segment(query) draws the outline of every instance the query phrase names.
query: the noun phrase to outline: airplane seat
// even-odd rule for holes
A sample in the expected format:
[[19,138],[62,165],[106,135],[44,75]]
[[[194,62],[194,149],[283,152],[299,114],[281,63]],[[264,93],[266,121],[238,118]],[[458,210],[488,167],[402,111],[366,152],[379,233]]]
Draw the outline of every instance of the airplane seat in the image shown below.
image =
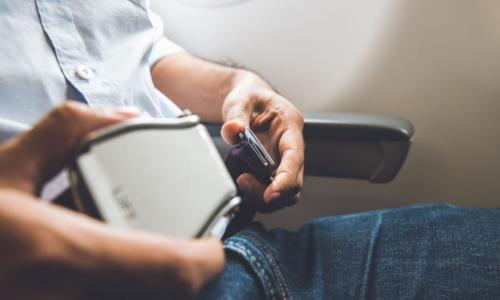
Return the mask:
[[[373,184],[369,181],[313,176],[306,177],[304,200],[294,207],[263,217],[270,226],[294,227],[313,217],[424,203],[446,202],[463,206],[498,207],[500,164],[497,154],[500,149],[499,113],[500,109],[498,82],[500,75],[500,28],[498,22],[500,3],[492,1],[417,0],[409,1],[385,0],[381,1],[289,0],[266,1],[258,0],[152,0],[152,8],[164,19],[166,35],[195,55],[219,62],[236,63],[259,73],[306,114],[349,112],[394,115],[411,121],[418,130],[418,138],[413,141],[403,169],[389,184]],[[354,177],[367,178],[367,173],[360,174],[348,171],[346,160],[338,159],[329,169]],[[307,157],[324,157],[316,141],[308,141]],[[346,154],[344,146],[331,142],[329,148],[335,156]],[[372,171],[380,164],[367,162],[365,154],[358,156],[357,164],[364,164]]]
[[[288,215],[281,217],[282,211],[275,213],[276,218],[270,219],[265,216],[257,217],[269,226],[291,227],[313,217],[340,212],[336,209],[325,209],[324,200],[333,203],[326,191],[332,188],[317,187],[315,183],[318,179],[339,178],[343,180],[372,183],[389,183],[395,178],[401,169],[409,152],[414,130],[411,121],[385,114],[377,114],[312,111],[304,108],[305,119],[304,136],[306,145],[305,160],[305,183],[304,200],[292,210],[285,210]],[[212,0],[208,1],[189,0],[169,1],[158,1],[152,0],[152,8],[164,19],[166,35],[196,55],[216,61],[242,64],[261,73],[274,84],[276,78],[268,78],[266,68],[259,57],[264,57],[281,52],[274,63],[267,65],[272,69],[292,59],[286,55],[286,47],[290,46],[299,49],[300,45],[289,45],[297,42],[303,44],[312,42],[295,27],[296,34],[290,35],[293,40],[274,43],[269,34],[248,38],[254,31],[259,32],[265,31],[266,22],[251,23],[252,28],[242,28],[242,22],[237,20],[243,12],[253,15],[258,14],[258,9],[266,5],[257,1]],[[231,148],[222,141],[220,135],[220,124],[206,124],[222,156]],[[306,1],[289,1],[292,10],[302,10],[301,7],[311,5]],[[337,64],[336,69],[342,74],[351,73],[353,66],[349,64],[343,65]],[[262,39],[262,44],[254,47],[236,44],[245,41],[254,41],[253,38]],[[231,23],[244,33],[238,34],[232,30],[225,32],[225,23]],[[230,40],[216,44],[208,42],[211,38],[220,41],[226,34]],[[285,95],[301,92],[286,87],[283,91]],[[282,34],[280,38],[287,39],[285,32],[275,28],[274,33]],[[315,103],[322,98],[312,94],[309,100]],[[215,22],[209,25],[202,24],[201,20],[209,20]],[[281,16],[284,25],[289,25],[286,16]],[[295,86],[306,86],[311,82],[303,82]],[[332,71],[331,75],[334,83],[337,76]],[[272,12],[284,3],[274,5]],[[363,51],[354,51],[358,57]],[[278,81],[277,89],[281,91],[281,85]],[[322,6],[328,8],[329,4],[325,2]],[[358,42],[365,43],[361,37]],[[353,60],[345,58],[346,63]],[[311,212],[307,207],[314,207]],[[266,49],[265,45],[273,45]],[[349,9],[343,8],[344,13]],[[258,53],[251,54],[252,50]],[[300,103],[295,103],[301,108]],[[293,101],[294,97],[288,97]],[[285,81],[292,79],[288,77]]]
[[[388,183],[396,177],[403,165],[409,150],[414,132],[413,126],[409,121],[396,117],[385,115],[345,113],[323,113],[319,114],[306,114],[304,123],[305,157],[305,176],[329,177],[364,180],[374,183]],[[221,124],[206,124],[207,128],[215,143],[222,157],[226,155],[231,147],[223,141],[220,135]]]

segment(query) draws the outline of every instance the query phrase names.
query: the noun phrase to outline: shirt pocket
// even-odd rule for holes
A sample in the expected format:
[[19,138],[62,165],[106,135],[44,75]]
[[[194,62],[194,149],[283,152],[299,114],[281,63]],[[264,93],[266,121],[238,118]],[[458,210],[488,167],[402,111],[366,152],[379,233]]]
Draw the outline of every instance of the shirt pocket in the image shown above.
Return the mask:
[[149,2],[145,0],[101,0],[99,1],[87,1],[75,2],[73,18],[78,31],[86,47],[87,52],[91,58],[101,61],[107,61],[114,58],[109,56],[114,54],[115,47],[130,46],[131,41],[142,39],[137,37],[144,34],[148,35],[153,28],[147,8]]

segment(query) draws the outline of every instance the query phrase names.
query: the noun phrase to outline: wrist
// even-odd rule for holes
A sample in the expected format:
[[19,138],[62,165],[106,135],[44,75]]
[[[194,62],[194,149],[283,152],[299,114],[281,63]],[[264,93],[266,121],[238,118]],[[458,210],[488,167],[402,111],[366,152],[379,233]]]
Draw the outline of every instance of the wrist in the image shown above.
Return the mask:
[[230,78],[229,82],[228,80],[227,88],[221,91],[223,95],[220,95],[220,99],[222,99],[222,104],[226,100],[231,93],[240,86],[252,76],[252,73],[248,71],[241,69],[233,69]]
[[249,87],[253,88],[257,91],[263,89],[272,91],[273,89],[267,82],[254,72],[242,69],[239,69],[233,80],[231,91],[243,87]]
[[[10,141],[3,145],[0,151],[0,188],[25,192],[31,194],[35,194],[38,192],[38,188],[35,183],[38,179],[38,172],[36,172],[36,164],[25,159],[22,154],[22,149],[18,149],[14,141]],[[19,167],[18,160],[22,160],[22,167]],[[24,159],[19,159],[20,156]]]

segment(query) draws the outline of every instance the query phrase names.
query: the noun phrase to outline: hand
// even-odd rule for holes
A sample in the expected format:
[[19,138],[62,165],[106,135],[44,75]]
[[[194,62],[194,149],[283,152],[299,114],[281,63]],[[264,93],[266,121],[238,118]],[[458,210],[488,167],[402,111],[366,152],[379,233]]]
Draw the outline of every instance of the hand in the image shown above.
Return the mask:
[[65,164],[83,135],[99,128],[125,120],[136,115],[129,112],[108,112],[98,111],[73,103],[67,103],[54,110],[31,130],[0,147],[0,299],[117,299],[184,298],[192,296],[206,281],[214,277],[222,269],[224,257],[220,242],[214,239],[193,240],[180,240],[139,232],[118,230],[80,214],[49,204],[37,201],[36,194],[44,182],[56,174]]
[[287,100],[275,92],[261,79],[253,73],[244,72],[236,85],[226,98],[223,105],[222,112],[224,123],[221,134],[226,142],[233,144],[238,142],[237,135],[249,126],[256,134],[275,161],[279,163],[274,181],[268,186],[260,182],[250,173],[242,174],[237,180],[237,184],[244,194],[244,201],[252,203],[262,212],[269,212],[295,203],[299,200],[303,184],[304,159],[303,118],[299,111]]

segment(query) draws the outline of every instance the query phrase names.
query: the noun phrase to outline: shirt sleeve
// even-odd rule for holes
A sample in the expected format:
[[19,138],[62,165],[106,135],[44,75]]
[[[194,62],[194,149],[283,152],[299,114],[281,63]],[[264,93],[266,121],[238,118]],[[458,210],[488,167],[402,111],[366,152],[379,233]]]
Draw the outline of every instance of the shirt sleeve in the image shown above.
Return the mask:
[[161,19],[158,15],[151,11],[149,12],[150,18],[153,25],[155,41],[149,56],[149,66],[151,67],[160,59],[166,56],[176,53],[185,51],[184,49],[164,36],[163,23]]
[[0,119],[0,144],[4,143],[4,142],[13,137],[14,137],[27,130],[30,129],[30,126],[26,124],[20,123],[12,120],[1,118]]

